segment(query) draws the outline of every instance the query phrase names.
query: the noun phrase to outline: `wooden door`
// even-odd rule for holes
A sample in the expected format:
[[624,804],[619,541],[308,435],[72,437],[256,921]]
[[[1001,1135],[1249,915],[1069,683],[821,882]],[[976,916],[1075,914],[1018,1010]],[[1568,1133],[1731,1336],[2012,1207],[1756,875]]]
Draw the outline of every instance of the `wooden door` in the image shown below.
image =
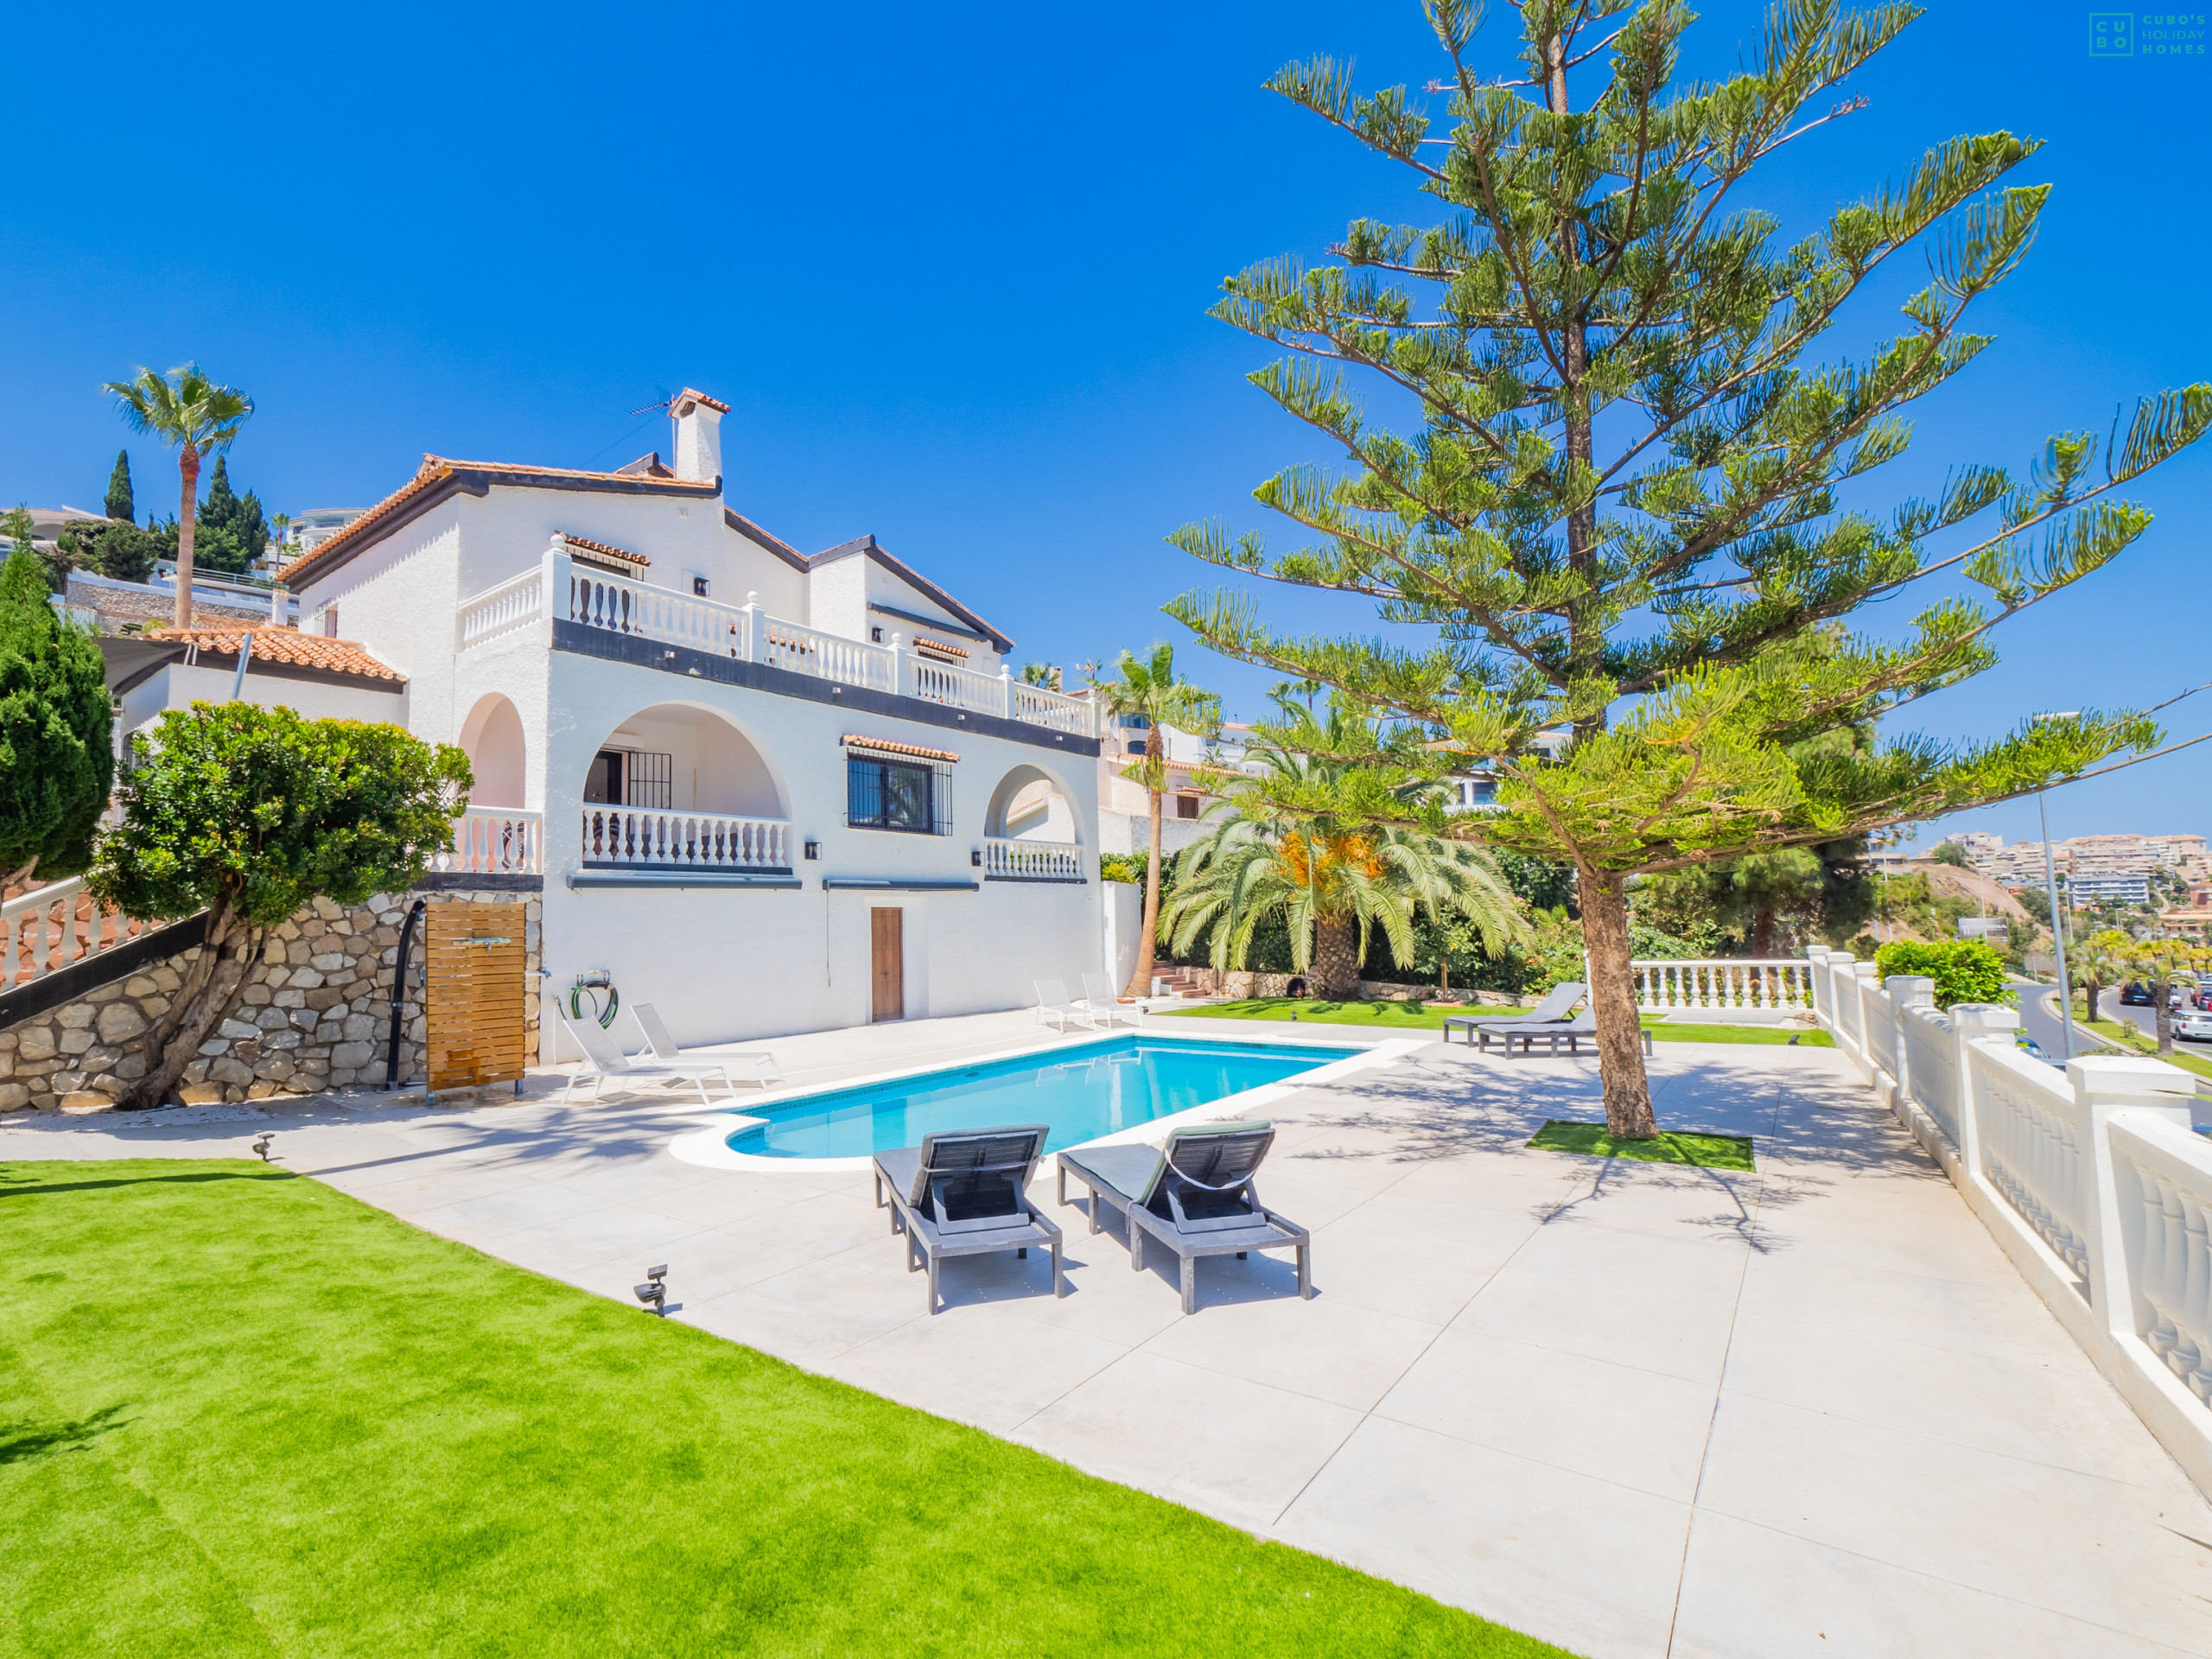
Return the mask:
[[431,903],[426,910],[426,1086],[432,1092],[519,1079],[524,1071],[525,949],[524,904],[446,901]]
[[903,911],[893,906],[870,910],[872,1021],[903,1020],[904,1016],[903,965]]

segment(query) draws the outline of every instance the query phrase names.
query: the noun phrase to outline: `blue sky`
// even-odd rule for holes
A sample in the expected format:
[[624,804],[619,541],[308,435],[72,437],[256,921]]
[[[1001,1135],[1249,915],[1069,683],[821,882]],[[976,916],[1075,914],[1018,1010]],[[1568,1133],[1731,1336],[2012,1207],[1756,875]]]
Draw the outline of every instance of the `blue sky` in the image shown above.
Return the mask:
[[[194,358],[259,403],[232,468],[272,510],[371,503],[410,476],[421,454],[605,467],[667,443],[665,423],[626,413],[688,383],[723,396],[729,494],[742,509],[808,549],[870,531],[1015,636],[1024,658],[1071,663],[1180,635],[1158,605],[1214,577],[1160,540],[1178,523],[1212,515],[1262,524],[1249,490],[1274,467],[1322,453],[1242,378],[1265,354],[1203,314],[1224,272],[1281,251],[1314,252],[1352,216],[1419,213],[1398,175],[1258,87],[1274,67],[1318,48],[1356,57],[1368,85],[1427,79],[1436,64],[1414,5],[1125,3],[1100,9],[729,6],[660,14],[459,5],[398,21],[348,9],[39,8],[17,18],[11,42],[48,91],[11,127],[0,216],[0,500],[97,506],[122,430],[98,383]],[[2050,429],[2103,426],[2139,392],[2212,375],[2212,322],[2203,302],[2211,58],[2090,58],[2087,8],[1940,9],[1853,81],[1871,107],[1798,142],[1752,196],[1799,229],[1957,131],[2009,127],[2050,141],[2016,177],[2056,185],[2035,251],[1980,315],[1999,343],[1917,416],[1916,456],[1895,469],[1898,493],[1968,460],[2021,466]],[[2159,521],[2120,563],[2000,633],[2001,667],[1920,708],[1917,726],[1943,739],[1994,734],[2030,709],[2151,703],[2212,674],[2203,518],[2212,486],[2212,444],[2139,490]],[[2201,749],[2055,795],[2054,832],[2212,830],[2212,763]],[[1758,28],[1754,7],[1708,5],[1688,67],[1725,73]],[[1370,630],[1358,602],[1268,588],[1263,600],[1285,626]],[[1186,669],[1250,715],[1269,678],[1189,646]],[[1899,284],[1858,304],[1842,333],[1856,349],[1892,328]],[[175,490],[165,454],[130,443],[142,510]],[[2027,802],[1967,819],[2014,838],[2034,833]],[[2212,727],[2211,698],[2177,711],[2176,736]],[[1903,605],[1868,620],[1901,629]]]

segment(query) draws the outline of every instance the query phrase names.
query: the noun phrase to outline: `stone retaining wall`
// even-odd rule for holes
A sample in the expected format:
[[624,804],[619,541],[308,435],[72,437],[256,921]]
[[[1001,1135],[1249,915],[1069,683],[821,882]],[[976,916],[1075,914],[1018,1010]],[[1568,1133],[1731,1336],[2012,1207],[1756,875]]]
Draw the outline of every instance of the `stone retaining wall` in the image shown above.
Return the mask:
[[[274,931],[258,969],[231,1013],[188,1067],[180,1092],[187,1103],[201,1104],[380,1085],[385,1078],[391,991],[402,925],[416,895],[378,895],[350,911],[322,898]],[[138,1039],[166,1010],[198,946],[0,1032],[0,1110],[105,1110],[148,1065]],[[542,906],[536,893],[442,891],[424,897],[523,904],[526,908],[525,1064],[537,1058]],[[421,1078],[425,1032],[421,984],[424,930],[417,924],[403,1005],[399,1076],[402,1081]]]

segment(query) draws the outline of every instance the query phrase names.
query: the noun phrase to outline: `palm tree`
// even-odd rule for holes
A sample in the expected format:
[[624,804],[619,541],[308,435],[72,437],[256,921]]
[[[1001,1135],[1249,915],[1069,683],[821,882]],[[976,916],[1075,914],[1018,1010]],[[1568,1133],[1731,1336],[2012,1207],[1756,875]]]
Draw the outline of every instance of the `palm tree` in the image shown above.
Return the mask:
[[[1218,972],[1243,969],[1257,928],[1273,918],[1287,924],[1295,969],[1311,973],[1321,995],[1339,999],[1356,992],[1360,965],[1375,931],[1382,931],[1394,962],[1408,963],[1415,951],[1412,922],[1417,912],[1434,922],[1448,911],[1472,921],[1487,951],[1494,952],[1529,932],[1520,906],[1486,850],[1329,807],[1370,795],[1382,773],[1342,757],[1364,753],[1375,736],[1369,722],[1333,703],[1325,721],[1282,697],[1278,702],[1291,721],[1283,741],[1258,742],[1246,752],[1267,771],[1230,783],[1216,826],[1179,855],[1177,891],[1165,921],[1179,954],[1210,934],[1211,962]],[[1417,810],[1429,788],[1398,796],[1408,813]]]
[[2133,943],[2130,937],[2118,930],[2102,930],[2081,941],[2069,963],[2070,979],[2085,991],[2088,1020],[2094,1021],[2102,1017],[2099,1006],[2102,991],[2122,982],[2129,975],[2129,965],[2122,954]]
[[2212,962],[2212,951],[2189,940],[2165,938],[2139,941],[2122,953],[2124,960],[2148,982],[2152,998],[2158,1053],[2166,1057],[2175,1052],[2169,989],[2178,977],[2187,974],[2193,987],[2195,972]]
[[103,389],[118,398],[125,421],[135,430],[178,448],[181,486],[175,620],[177,628],[189,627],[192,619],[192,578],[197,482],[202,458],[228,450],[254,408],[251,399],[236,389],[212,382],[193,364],[173,368],[166,378],[142,365],[132,382],[106,383]]
[[1146,887],[1137,962],[1122,995],[1135,998],[1147,993],[1155,958],[1161,875],[1162,798],[1166,779],[1164,725],[1211,736],[1220,723],[1220,698],[1174,675],[1172,645],[1160,644],[1143,661],[1127,650],[1118,658],[1119,679],[1092,683],[1105,710],[1111,715],[1141,718],[1147,732],[1144,756],[1121,774],[1143,785],[1148,795],[1149,830]]

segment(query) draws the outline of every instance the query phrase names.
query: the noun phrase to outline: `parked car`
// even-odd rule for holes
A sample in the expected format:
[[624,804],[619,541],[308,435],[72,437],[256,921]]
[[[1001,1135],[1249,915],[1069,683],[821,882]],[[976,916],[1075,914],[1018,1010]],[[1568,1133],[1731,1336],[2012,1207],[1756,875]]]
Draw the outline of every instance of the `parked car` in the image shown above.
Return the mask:
[[2212,1012],[2193,1012],[2177,1020],[2172,1026],[2172,1033],[2178,1039],[2202,1042],[2212,1042]]
[[2124,1006],[2152,1006],[2153,1000],[2149,986],[2140,982],[2128,982],[2120,991],[2120,1001]]

